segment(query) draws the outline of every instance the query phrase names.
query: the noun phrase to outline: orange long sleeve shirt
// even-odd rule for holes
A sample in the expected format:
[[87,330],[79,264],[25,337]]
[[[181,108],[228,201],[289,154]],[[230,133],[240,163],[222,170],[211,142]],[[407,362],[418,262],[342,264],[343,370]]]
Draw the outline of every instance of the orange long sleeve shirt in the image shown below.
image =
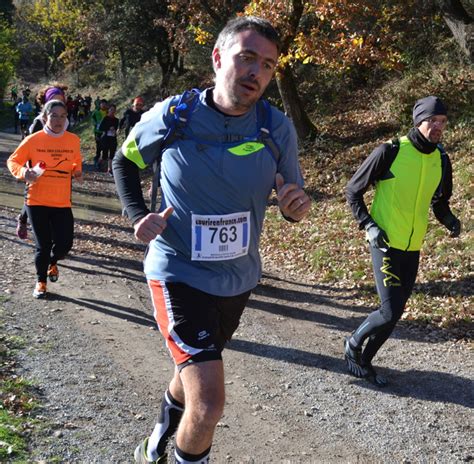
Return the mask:
[[80,140],[78,136],[66,131],[61,137],[54,137],[43,131],[39,131],[25,138],[7,161],[7,165],[12,174],[18,179],[24,179],[24,166],[29,161],[33,167],[40,161],[45,161],[47,170],[32,184],[27,184],[26,203],[29,206],[71,207],[72,172],[82,171],[82,160],[80,150]]

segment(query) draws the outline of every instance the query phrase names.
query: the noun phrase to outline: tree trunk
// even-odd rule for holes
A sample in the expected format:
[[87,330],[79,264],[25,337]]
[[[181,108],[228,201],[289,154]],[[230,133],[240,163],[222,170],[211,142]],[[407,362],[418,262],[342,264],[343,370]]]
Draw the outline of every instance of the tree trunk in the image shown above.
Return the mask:
[[469,59],[471,63],[474,61],[474,15],[472,3],[467,0],[436,0],[442,12],[445,21],[461,49]]
[[[291,68],[287,66],[283,69],[277,71],[276,80],[286,115],[291,119],[295,127],[299,139],[302,140],[314,138],[318,131],[309,118],[304,109],[300,98]],[[298,30],[300,20],[302,16],[304,8],[304,3],[300,0],[291,0],[291,13],[289,16],[288,30],[286,35],[282,38],[281,53],[285,55],[294,39]]]
[[179,59],[180,55],[179,51],[173,48],[172,51],[172,62],[170,72],[171,73],[174,71],[178,72],[179,63]]
[[125,51],[123,47],[119,45],[118,49],[120,58],[120,66],[121,82],[125,84],[127,83],[128,72],[127,71],[127,60]]
[[180,75],[184,74],[185,69],[184,64],[184,56],[180,54],[179,59],[178,71],[178,75]]
[[159,62],[159,63],[161,70],[161,79],[159,87],[159,95],[161,99],[166,99],[169,95],[169,84],[171,79],[172,73],[172,67],[168,64],[164,64],[166,63]]
[[317,130],[309,118],[304,109],[300,98],[297,89],[293,74],[290,68],[287,67],[278,72],[276,80],[279,91],[283,104],[286,115],[291,119],[295,127],[299,139],[302,140],[314,138],[317,134]]

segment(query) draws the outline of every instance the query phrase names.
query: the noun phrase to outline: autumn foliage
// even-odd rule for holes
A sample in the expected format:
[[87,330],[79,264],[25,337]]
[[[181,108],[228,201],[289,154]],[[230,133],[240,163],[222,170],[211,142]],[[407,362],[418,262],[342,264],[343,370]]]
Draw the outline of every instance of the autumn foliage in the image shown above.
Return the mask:
[[[291,65],[295,63],[322,65],[342,71],[354,65],[367,66],[379,63],[388,68],[392,68],[398,65],[400,57],[393,45],[392,37],[383,33],[386,26],[386,13],[367,2],[357,1],[314,1],[302,3],[296,0],[292,2],[282,1],[271,2],[271,8],[265,0],[258,0],[249,4],[244,12],[248,14],[260,15],[266,17],[279,27],[287,46],[281,59],[281,66]],[[300,18],[296,27],[294,17],[295,11],[299,11]]]

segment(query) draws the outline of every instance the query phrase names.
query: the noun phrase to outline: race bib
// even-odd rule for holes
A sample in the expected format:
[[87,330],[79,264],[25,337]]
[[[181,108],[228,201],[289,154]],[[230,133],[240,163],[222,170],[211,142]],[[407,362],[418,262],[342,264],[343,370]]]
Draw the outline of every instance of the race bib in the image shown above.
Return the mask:
[[248,250],[250,235],[250,212],[241,212],[225,215],[200,215],[192,214],[192,252],[191,259],[198,261],[220,261],[233,259],[247,254]]

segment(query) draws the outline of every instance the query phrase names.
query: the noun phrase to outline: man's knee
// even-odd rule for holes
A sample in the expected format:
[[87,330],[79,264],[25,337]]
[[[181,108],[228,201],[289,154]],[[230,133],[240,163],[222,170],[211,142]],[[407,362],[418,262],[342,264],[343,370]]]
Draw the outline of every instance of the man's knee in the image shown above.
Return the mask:
[[396,324],[401,317],[403,313],[404,307],[402,304],[385,304],[380,308],[380,312],[384,320],[388,324]]
[[184,390],[185,402],[185,409],[194,422],[198,422],[205,426],[214,427],[221,418],[224,409],[225,397],[224,376],[223,374],[222,361],[210,361],[188,365],[181,371],[180,376]]
[[221,418],[223,413],[225,401],[224,394],[217,396],[215,395],[211,398],[207,396],[197,401],[190,405],[186,404],[185,408],[186,414],[189,414],[190,419],[201,428],[212,429],[215,427]]

